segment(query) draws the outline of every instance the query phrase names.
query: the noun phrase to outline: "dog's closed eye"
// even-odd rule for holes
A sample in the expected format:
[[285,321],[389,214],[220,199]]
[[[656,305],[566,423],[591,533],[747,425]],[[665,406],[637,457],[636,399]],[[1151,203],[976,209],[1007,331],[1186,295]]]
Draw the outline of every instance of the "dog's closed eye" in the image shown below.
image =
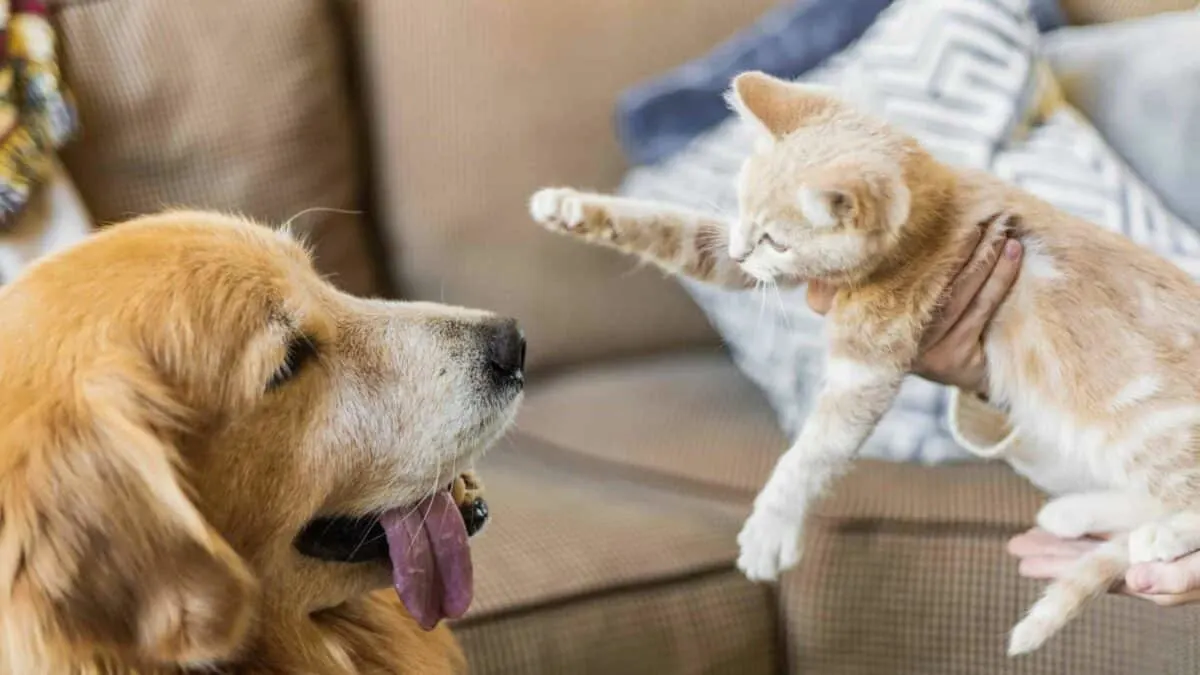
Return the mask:
[[317,356],[317,346],[312,338],[301,334],[290,338],[283,361],[271,377],[267,385],[267,390],[270,391],[284,384],[298,375],[305,365]]

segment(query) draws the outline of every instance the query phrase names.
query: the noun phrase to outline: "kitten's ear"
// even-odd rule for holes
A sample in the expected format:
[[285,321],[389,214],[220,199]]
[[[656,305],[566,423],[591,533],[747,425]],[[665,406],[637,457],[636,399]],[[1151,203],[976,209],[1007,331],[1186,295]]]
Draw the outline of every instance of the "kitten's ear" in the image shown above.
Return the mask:
[[850,167],[844,173],[832,168],[827,170],[835,175],[802,186],[797,193],[797,204],[803,216],[814,228],[823,229],[842,224],[852,227],[865,228],[879,225],[890,228],[900,227],[908,220],[911,209],[911,193],[900,175],[886,172],[881,174],[861,173]]
[[769,138],[777,140],[802,127],[814,116],[834,109],[839,103],[829,87],[789,82],[758,71],[750,71],[739,74],[734,79],[725,99],[740,117],[753,125]]
[[812,227],[819,229],[825,229],[834,227],[853,211],[853,196],[849,193],[840,188],[829,188],[805,186],[798,191],[797,200],[802,214]]

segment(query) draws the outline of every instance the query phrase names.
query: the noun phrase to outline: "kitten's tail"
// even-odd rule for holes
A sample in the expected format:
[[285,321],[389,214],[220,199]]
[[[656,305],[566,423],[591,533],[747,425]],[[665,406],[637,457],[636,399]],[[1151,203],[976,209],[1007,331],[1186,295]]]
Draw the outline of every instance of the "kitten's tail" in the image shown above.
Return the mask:
[[1081,558],[1064,574],[1048,586],[1041,597],[1012,631],[1008,648],[1009,657],[1035,651],[1077,615],[1088,602],[1106,592],[1125,574],[1130,564],[1127,534],[1112,538]]

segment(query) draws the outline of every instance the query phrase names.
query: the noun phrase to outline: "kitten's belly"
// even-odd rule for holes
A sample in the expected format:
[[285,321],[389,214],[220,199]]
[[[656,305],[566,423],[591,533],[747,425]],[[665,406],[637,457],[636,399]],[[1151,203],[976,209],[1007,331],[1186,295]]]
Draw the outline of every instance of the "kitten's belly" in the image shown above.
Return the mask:
[[1019,439],[1001,458],[1042,490],[1054,495],[1123,487],[1127,473],[1117,445],[1111,437],[1108,429],[1077,419],[1055,396],[1044,394],[1041,384],[1029,381],[1029,369],[1020,367],[1022,362],[1039,361],[1047,371],[1053,369],[1058,360],[1053,354],[1045,353],[1039,342],[1027,342],[1016,348],[995,339],[987,339],[986,346],[992,399],[1009,402],[1009,419]]
[[1114,487],[1110,468],[1081,452],[1079,447],[1064,446],[1062,434],[1059,441],[1049,441],[1027,431],[1028,427],[1017,421],[1016,427],[1022,441],[1017,444],[1002,458],[1017,472],[1046,493],[1056,496],[1064,494],[1095,491]]

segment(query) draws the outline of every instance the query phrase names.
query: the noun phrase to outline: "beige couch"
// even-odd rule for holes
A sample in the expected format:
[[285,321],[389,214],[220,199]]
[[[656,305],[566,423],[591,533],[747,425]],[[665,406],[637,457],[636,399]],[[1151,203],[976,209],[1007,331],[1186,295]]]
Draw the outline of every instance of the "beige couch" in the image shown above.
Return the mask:
[[[93,213],[104,222],[173,204],[232,209],[277,222],[313,205],[353,210],[359,214],[309,213],[297,222],[311,233],[322,266],[349,290],[488,307],[521,318],[531,345],[530,395],[518,428],[483,464],[495,521],[476,545],[478,592],[471,614],[456,627],[477,673],[1011,673],[1194,673],[1200,671],[1200,609],[1162,610],[1132,599],[1107,597],[1042,652],[1013,662],[1004,656],[1005,633],[1038,592],[1038,584],[1021,581],[1003,549],[1005,538],[1030,524],[1041,496],[1001,466],[975,465],[931,469],[864,462],[812,519],[803,566],[776,588],[748,583],[734,570],[735,536],[753,495],[785,444],[762,397],[732,367],[702,316],[674,283],[612,255],[543,234],[525,216],[525,199],[537,187],[556,183],[611,189],[625,170],[610,127],[615,94],[629,83],[694,56],[753,19],[770,0],[59,0],[56,11],[67,73],[79,100],[86,133],[64,157]],[[1068,2],[1091,20],[1187,3]]]

